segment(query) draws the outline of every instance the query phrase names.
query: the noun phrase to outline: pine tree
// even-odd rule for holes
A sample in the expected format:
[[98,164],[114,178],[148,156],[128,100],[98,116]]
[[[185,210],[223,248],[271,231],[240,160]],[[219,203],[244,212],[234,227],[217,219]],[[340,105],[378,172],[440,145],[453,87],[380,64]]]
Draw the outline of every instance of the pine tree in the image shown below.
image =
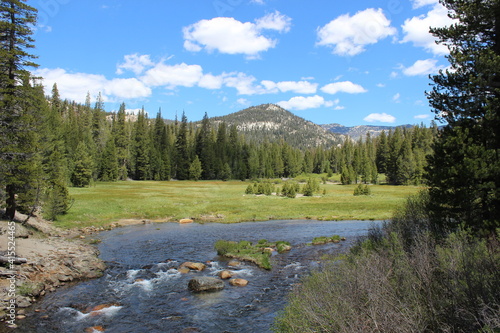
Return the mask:
[[31,26],[36,25],[36,9],[27,5],[25,0],[5,0],[0,3],[0,142],[0,187],[5,188],[6,202],[6,217],[12,220],[18,207],[17,199],[18,195],[22,196],[36,188],[39,181],[39,171],[36,166],[40,165],[34,160],[37,154],[37,130],[39,117],[37,113],[37,109],[33,103],[33,87],[30,81],[30,74],[27,68],[38,67],[32,61],[35,57],[27,51],[34,47]]
[[101,166],[101,173],[99,178],[103,181],[114,181],[118,180],[119,176],[119,168],[117,156],[115,143],[113,138],[110,138],[106,143],[102,156],[102,160],[100,164]]
[[146,180],[151,179],[151,166],[150,162],[151,150],[151,144],[149,135],[149,131],[148,120],[146,116],[144,108],[142,108],[138,115],[134,130],[135,136],[134,141],[135,147],[134,145],[135,177],[133,177],[137,180]]
[[116,116],[116,121],[113,127],[113,137],[115,141],[116,153],[117,158],[118,162],[119,172],[119,180],[126,180],[128,177],[129,149],[129,135],[127,130],[126,117],[126,107],[124,103],[122,103]]
[[207,114],[206,112],[202,120],[201,127],[197,133],[195,151],[196,155],[198,156],[203,167],[202,179],[214,179],[216,174],[215,155],[213,142],[211,138],[211,125]]
[[451,17],[457,20],[450,26],[431,30],[441,44],[447,45],[450,51],[448,58],[451,65],[451,70],[442,71],[433,77],[434,86],[428,97],[435,113],[447,124],[438,136],[435,145],[435,153],[429,161],[428,173],[429,177],[431,209],[435,216],[436,225],[444,229],[453,228],[462,223],[479,234],[495,234],[495,230],[500,227],[500,94],[500,3],[496,1],[459,1],[443,0],[442,2],[451,12]]
[[76,151],[74,159],[74,169],[71,176],[71,181],[74,187],[85,187],[90,185],[92,181],[93,172],[94,164],[90,150],[88,146],[85,141],[81,141],[78,145]]
[[202,173],[202,165],[197,155],[193,161],[190,165],[189,170],[189,178],[192,180],[198,181],[201,177]]
[[43,200],[43,212],[44,218],[51,220],[55,220],[58,215],[66,214],[69,209],[71,201],[67,187],[68,172],[67,167],[68,162],[65,153],[65,144],[63,136],[62,123],[62,118],[64,113],[62,104],[56,84],[54,84],[50,101],[50,107],[46,106],[47,103],[40,103],[39,107],[44,110],[46,115],[43,133],[45,142],[43,152],[43,167],[46,179],[46,187]]
[[176,150],[175,161],[176,178],[179,180],[185,180],[189,179],[189,167],[191,163],[190,158],[188,139],[188,127],[187,118],[183,112],[180,126],[178,132],[175,145]]

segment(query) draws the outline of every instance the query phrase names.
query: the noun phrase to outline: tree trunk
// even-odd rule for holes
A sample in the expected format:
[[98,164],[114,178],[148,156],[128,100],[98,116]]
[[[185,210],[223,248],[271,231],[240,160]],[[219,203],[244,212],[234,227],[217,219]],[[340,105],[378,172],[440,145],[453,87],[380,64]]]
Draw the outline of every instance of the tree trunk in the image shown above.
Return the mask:
[[16,200],[14,186],[12,185],[7,185],[6,188],[7,199],[6,200],[6,214],[5,212],[6,218],[7,218],[11,221],[14,220],[16,209]]

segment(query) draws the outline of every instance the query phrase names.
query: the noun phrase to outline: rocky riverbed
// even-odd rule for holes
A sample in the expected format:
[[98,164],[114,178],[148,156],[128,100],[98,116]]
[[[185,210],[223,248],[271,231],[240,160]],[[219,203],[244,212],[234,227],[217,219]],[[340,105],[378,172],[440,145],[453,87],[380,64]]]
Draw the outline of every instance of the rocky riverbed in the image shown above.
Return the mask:
[[[18,213],[14,224],[0,219],[0,256],[13,257],[11,252],[15,252],[15,258],[26,262],[13,265],[12,267],[7,263],[0,264],[0,321],[9,326],[15,327],[15,322],[24,319],[25,309],[34,303],[37,298],[55,290],[59,287],[71,282],[95,278],[101,276],[105,268],[104,263],[98,257],[99,253],[95,247],[90,244],[88,234],[95,230],[62,230],[55,227],[49,222],[37,217],[28,218]],[[11,251],[10,255],[7,250]]]

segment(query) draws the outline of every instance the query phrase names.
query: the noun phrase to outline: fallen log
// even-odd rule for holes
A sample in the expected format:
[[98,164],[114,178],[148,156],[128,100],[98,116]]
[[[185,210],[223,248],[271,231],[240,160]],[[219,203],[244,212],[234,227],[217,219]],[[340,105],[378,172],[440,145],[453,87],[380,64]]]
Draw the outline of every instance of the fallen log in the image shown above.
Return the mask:
[[10,257],[0,256],[0,263],[3,264],[7,264],[5,263],[12,264],[20,264],[27,263],[27,259],[25,258],[14,257]]

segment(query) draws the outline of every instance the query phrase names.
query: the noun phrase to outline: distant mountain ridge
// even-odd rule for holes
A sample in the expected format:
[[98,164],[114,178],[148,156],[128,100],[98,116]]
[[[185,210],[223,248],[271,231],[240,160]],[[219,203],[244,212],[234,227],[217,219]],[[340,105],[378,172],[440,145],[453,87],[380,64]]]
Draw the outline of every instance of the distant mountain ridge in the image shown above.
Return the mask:
[[324,129],[334,133],[347,136],[356,141],[361,138],[365,138],[368,132],[372,137],[376,137],[384,131],[389,132],[387,131],[393,130],[397,127],[404,128],[410,128],[414,126],[412,125],[388,126],[361,125],[349,127],[341,125],[336,123],[328,124],[319,125]]
[[346,136],[329,131],[321,126],[297,116],[275,104],[261,104],[263,105],[254,106],[225,116],[210,118],[212,124],[216,125],[221,122],[225,122],[228,126],[236,125],[238,130],[243,133],[248,140],[259,142],[267,141],[272,142],[283,140],[292,146],[299,148],[305,148],[316,147],[322,145],[328,147],[341,144],[346,140]]

